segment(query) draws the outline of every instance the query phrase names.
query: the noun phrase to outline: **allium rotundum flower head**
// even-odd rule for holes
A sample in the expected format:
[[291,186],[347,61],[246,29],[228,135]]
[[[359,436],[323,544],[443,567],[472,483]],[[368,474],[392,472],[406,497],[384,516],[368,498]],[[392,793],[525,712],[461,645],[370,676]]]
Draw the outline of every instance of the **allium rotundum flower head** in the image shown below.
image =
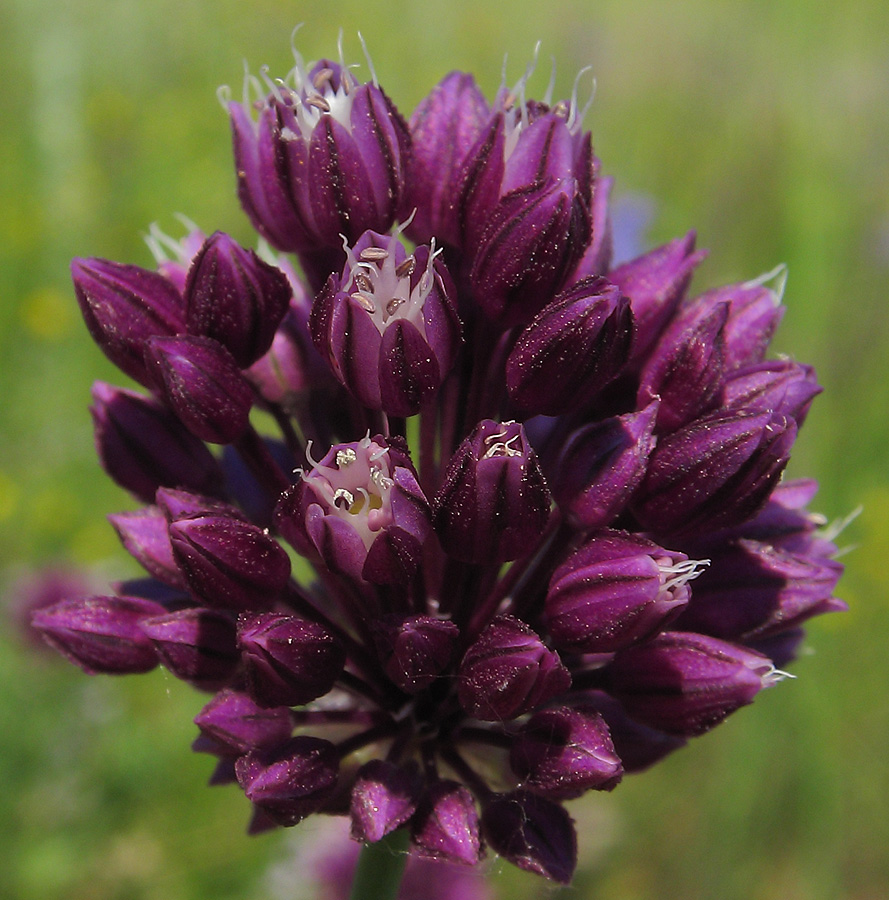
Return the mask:
[[780,479],[818,386],[811,367],[766,355],[782,311],[783,273],[695,294],[689,283],[701,258],[692,233],[613,268],[607,191],[575,93],[567,102],[526,97],[528,74],[490,103],[468,73],[450,73],[406,121],[372,76],[363,84],[343,62],[302,63],[285,80],[249,79],[256,100],[230,104],[239,200],[263,238],[298,261],[244,248],[225,235],[193,232],[180,244],[153,233],[159,269],[85,258],[72,264],[75,292],[92,337],[142,392],[99,383],[93,389],[96,444],[103,467],[142,506],[110,518],[123,543],[149,576],[99,596],[67,599],[33,618],[50,643],[89,673],[144,672],[159,664],[211,696],[197,719],[196,749],[218,758],[213,783],[238,783],[253,807],[252,832],[292,825],[317,812],[347,816],[353,838],[372,844],[401,829],[418,856],[472,865],[489,851],[556,881],[569,882],[576,862],[576,831],[562,801],[615,785],[721,721],[782,678],[809,617],[845,606],[832,595],[842,568],[807,507],[815,485]]

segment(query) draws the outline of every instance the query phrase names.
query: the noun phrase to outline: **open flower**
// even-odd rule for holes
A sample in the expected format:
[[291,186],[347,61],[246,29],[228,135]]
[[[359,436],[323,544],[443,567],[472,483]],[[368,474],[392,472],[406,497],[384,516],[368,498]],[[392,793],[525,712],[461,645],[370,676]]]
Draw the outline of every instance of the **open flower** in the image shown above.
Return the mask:
[[144,672],[158,664],[213,696],[198,716],[195,749],[218,757],[213,783],[238,783],[252,806],[251,832],[295,824],[317,811],[350,817],[352,837],[371,844],[402,834],[416,856],[472,866],[490,849],[527,870],[567,883],[576,863],[577,837],[562,801],[615,785],[718,723],[783,677],[809,617],[845,606],[832,595],[842,568],[806,506],[815,492],[811,482],[780,482],[793,444],[819,386],[810,367],[766,355],[782,309],[774,275],[693,295],[688,284],[701,255],[691,234],[612,268],[608,193],[576,100],[526,99],[527,76],[489,105],[469,74],[448,74],[406,124],[375,79],[360,84],[349,67],[325,60],[308,66],[299,57],[286,81],[256,80],[256,119],[248,104],[230,104],[240,200],[253,224],[277,249],[298,254],[302,276],[288,260],[246,250],[224,235],[194,233],[154,270],[84,259],[71,268],[87,329],[110,359],[150,393],[96,384],[93,409],[98,453],[107,473],[143,506],[111,518],[123,544],[150,576],[106,595],[66,599],[33,617],[48,642],[87,672]]

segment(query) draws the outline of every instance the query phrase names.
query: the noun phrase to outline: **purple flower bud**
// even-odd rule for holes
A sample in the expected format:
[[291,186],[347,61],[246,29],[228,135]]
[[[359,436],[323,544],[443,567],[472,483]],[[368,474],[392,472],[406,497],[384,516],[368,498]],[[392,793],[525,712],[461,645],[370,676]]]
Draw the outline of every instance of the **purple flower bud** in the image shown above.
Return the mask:
[[104,469],[114,481],[144,502],[153,502],[157,488],[166,485],[176,485],[207,494],[215,494],[220,491],[223,479],[218,463],[203,443],[189,432],[172,413],[156,400],[97,381],[92,388],[93,405],[91,411],[94,423],[96,448]]
[[531,548],[541,535],[549,518],[551,498],[537,459],[526,437],[523,426],[514,422],[501,423],[487,419],[480,422],[451,458],[440,489],[433,502],[434,526],[445,551],[457,558],[470,562],[501,562],[514,559]]
[[365,842],[376,842],[408,821],[416,810],[422,784],[422,779],[416,764],[400,766],[377,758],[359,768],[351,795],[351,835],[354,840]]
[[601,163],[594,156],[593,163],[593,179],[592,218],[591,228],[592,238],[582,257],[568,280],[569,286],[590,276],[606,275],[611,264],[613,248],[612,223],[609,214],[609,198],[613,183],[613,178],[600,176]]
[[226,502],[197,493],[184,490],[164,487],[158,490],[156,494],[156,505],[166,518],[167,522],[183,519],[199,517],[214,514],[247,521],[241,511],[236,507]]
[[156,335],[169,336],[183,333],[185,329],[184,302],[179,292],[163,275],[138,267],[95,258],[73,260],[71,270],[76,295],[90,334],[109,359],[125,373],[143,385],[149,386],[153,383],[143,360],[143,347],[149,338]]
[[379,652],[387,674],[400,689],[410,694],[415,694],[429,687],[441,674],[451,662],[460,630],[455,623],[429,616],[411,616],[403,619],[398,616],[378,622],[377,643]]
[[553,574],[545,603],[545,619],[554,643],[562,650],[596,653],[614,652],[643,640],[662,629],[678,615],[689,601],[687,582],[700,574],[703,564],[677,552],[668,551],[640,536],[625,532],[603,531],[596,534],[568,558]]
[[598,528],[610,524],[623,510],[644,476],[650,453],[654,446],[653,430],[658,404],[652,403],[641,411],[607,419],[585,426],[569,437],[554,467],[553,492],[560,507],[572,524],[584,529]]
[[744,642],[795,627],[814,615],[846,609],[845,604],[831,596],[842,571],[842,565],[829,559],[811,558],[756,541],[740,540],[721,547],[695,586],[691,602],[676,624],[683,630],[700,632],[724,639]]
[[578,797],[590,789],[611,790],[620,782],[623,772],[621,761],[614,748],[607,725],[601,715],[595,712],[565,707],[557,707],[536,712],[522,728],[512,744],[510,755],[511,768],[523,785],[552,799],[568,799]]
[[261,707],[247,694],[231,690],[222,690],[202,710],[194,720],[201,732],[202,737],[209,740],[216,749],[211,751],[225,755],[239,756],[255,749],[271,749],[281,746],[291,739],[293,724],[290,710],[285,707],[271,709]]
[[109,519],[125,548],[146,570],[150,574],[165,584],[177,588],[185,588],[185,582],[173,557],[169,537],[167,520],[158,507],[149,507],[137,511],[108,515]]
[[211,338],[187,337],[151,338],[146,344],[146,361],[165,399],[182,423],[199,439],[214,443],[229,443],[242,434],[249,426],[249,414],[253,401],[253,392],[231,355],[221,344]]
[[540,312],[521,334],[506,363],[506,379],[511,399],[523,409],[547,415],[557,415],[590,405],[596,393],[617,375],[628,359],[633,332],[632,316],[628,301],[617,288],[601,277],[592,277],[578,282],[561,293]]
[[346,247],[347,263],[340,278],[331,277],[314,304],[311,323],[313,338],[320,353],[328,359],[337,378],[364,406],[396,416],[412,416],[436,394],[460,347],[460,325],[452,301],[454,285],[433,247],[419,247],[409,257],[398,239],[398,232],[390,237],[366,231],[352,249]]
[[540,310],[548,297],[558,292],[570,270],[581,256],[590,236],[588,203],[578,196],[574,183],[551,179],[541,184],[534,183],[517,189],[503,197],[492,212],[480,240],[470,275],[471,285],[480,306],[488,318],[504,326],[526,323]]
[[140,627],[153,643],[162,663],[173,675],[205,690],[217,690],[229,683],[238,668],[240,657],[236,644],[236,630],[233,618],[217,610],[193,608],[143,620]]
[[675,750],[687,744],[684,738],[645,725],[631,718],[621,703],[603,691],[588,691],[583,694],[583,710],[587,713],[597,713],[602,716],[606,723],[616,752],[622,763],[623,770],[626,774],[643,771]]
[[[751,282],[726,286],[706,292],[694,301],[695,305],[704,308],[711,308],[721,303],[729,304],[729,312],[724,330],[724,354],[726,371],[758,363],[762,360],[774,333],[783,316],[784,308],[781,304],[786,272],[783,266],[773,272]],[[774,289],[768,287],[768,281],[778,275],[778,282]]]
[[692,633],[668,632],[640,645],[619,652],[605,670],[608,690],[622,702],[631,716],[658,729],[684,736],[701,734],[714,726],[740,707],[749,704],[762,688],[770,686],[783,678],[768,658],[730,643]]
[[786,360],[776,360],[763,362],[736,371],[727,379],[722,387],[720,408],[747,412],[762,413],[772,411],[793,419],[800,428],[805,419],[813,399],[822,391],[817,383],[814,369],[810,366],[802,365]]
[[[270,350],[245,372],[266,402],[278,405],[292,414],[315,392],[323,393],[326,387],[339,389],[332,377],[328,364],[317,351],[312,343],[308,322],[312,301],[311,297],[306,296],[306,288],[299,283],[298,288],[301,297],[292,300],[288,311],[275,334]],[[288,277],[291,285],[297,284],[295,274]],[[279,267],[286,271],[284,258],[279,260]]]
[[335,791],[338,775],[339,757],[335,746],[328,741],[310,736],[297,736],[275,750],[255,750],[238,759],[235,766],[238,781],[248,798],[281,825],[289,826],[297,824],[312,813],[320,809]]
[[458,203],[463,167],[490,117],[489,106],[470,73],[450,72],[419,105],[411,117],[410,128],[412,139],[407,181],[409,192],[405,205],[407,209],[418,209],[408,230],[409,236],[418,243],[428,243],[433,237],[447,245],[460,248],[462,241],[462,224],[460,220]]
[[565,809],[560,805],[528,791],[519,790],[495,796],[485,804],[482,815],[482,826],[485,838],[496,852],[520,868],[565,884],[571,881],[577,862],[577,839],[573,821]]
[[729,314],[729,304],[724,302],[708,307],[695,305],[681,312],[674,320],[658,342],[641,373],[637,405],[642,406],[656,399],[660,400],[657,418],[657,430],[662,431],[673,431],[686,424],[710,408],[721,386],[725,368],[723,331]]
[[299,552],[322,559],[331,569],[355,579],[363,579],[379,584],[404,584],[419,564],[422,547],[430,530],[428,505],[416,480],[408,455],[378,436],[335,446],[281,498],[275,513],[276,524],[280,532]]
[[169,528],[173,555],[189,587],[199,602],[212,607],[236,610],[263,609],[272,605],[288,580],[290,573],[290,560],[285,550],[262,529],[243,520],[212,513],[173,521]]
[[561,662],[557,653],[547,648],[533,630],[523,622],[510,616],[500,615],[489,624],[465,653],[458,672],[458,695],[462,708],[473,717],[487,721],[499,721],[512,719],[531,711],[556,696],[568,690],[571,684],[571,676]]
[[636,338],[633,349],[633,360],[642,360],[646,358],[654,342],[658,339],[680,303],[688,286],[694,269],[707,254],[703,251],[694,252],[695,236],[693,231],[684,236],[609,271],[608,279],[620,288],[621,292],[629,298],[636,327]]
[[262,613],[255,615],[241,615],[238,624],[238,643],[243,653],[245,672],[250,694],[263,706],[299,706],[328,693],[341,672],[345,661],[345,650],[324,625],[290,616],[272,613]]
[[413,845],[421,856],[469,865],[477,864],[481,855],[478,814],[471,792],[455,781],[443,780],[428,786],[411,821]]
[[718,413],[697,420],[680,430],[661,439],[652,454],[646,474],[634,504],[634,512],[645,529],[661,533],[694,534],[736,524],[752,516],[761,508],[785,467],[797,429],[794,422],[779,415]]
[[37,610],[32,617],[32,625],[43,633],[44,638],[51,646],[89,674],[127,674],[147,672],[157,665],[158,659],[151,641],[140,628],[140,623],[147,618],[164,614],[168,611],[158,604],[138,597],[116,596],[99,596],[66,600],[49,607]]
[[366,229],[385,231],[392,224],[401,202],[410,137],[407,127],[392,103],[375,82],[359,85],[349,69],[325,59],[307,68],[297,54],[296,65],[284,81],[268,82],[271,93],[258,99],[260,110],[257,123],[252,120],[246,104],[230,103],[240,202],[258,230],[280,250],[302,252],[339,246],[341,233],[352,243]]
[[207,240],[196,256],[189,272],[185,290],[186,320],[189,334],[213,338],[230,352],[238,366],[245,368],[255,362],[269,350],[276,330],[289,307],[292,290],[284,273],[260,259],[254,251],[242,248],[226,234],[216,231]]

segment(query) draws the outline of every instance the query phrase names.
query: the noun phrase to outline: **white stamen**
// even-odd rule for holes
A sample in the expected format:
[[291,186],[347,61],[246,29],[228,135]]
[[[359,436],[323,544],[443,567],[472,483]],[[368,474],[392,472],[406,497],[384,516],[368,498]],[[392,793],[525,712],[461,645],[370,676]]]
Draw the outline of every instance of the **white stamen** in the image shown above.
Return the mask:
[[668,591],[681,586],[700,576],[711,563],[709,559],[696,560],[688,559],[667,566],[658,560],[658,566],[662,574],[668,574],[673,576],[664,582],[663,589]]
[[377,77],[366,43],[360,31],[358,31],[358,37],[360,42],[367,62],[373,84],[377,87],[379,87],[379,83]]
[[318,468],[321,464],[313,458],[311,454],[312,446],[313,441],[309,440],[306,445],[305,452],[306,458],[311,464],[313,468]]
[[592,66],[588,66],[581,69],[576,76],[572,91],[570,103],[570,109],[567,124],[569,129],[572,133],[581,126],[586,114],[593,102],[596,91],[596,79],[592,78],[592,86],[589,98],[578,114],[578,88],[581,77],[587,72],[592,70]]
[[[774,298],[775,306],[780,305],[784,294],[788,273],[787,264],[781,263],[772,270],[754,279],[743,283],[743,287],[752,288],[764,286],[770,291]],[[774,286],[768,285],[774,280]]]
[[772,664],[770,667],[761,677],[764,688],[770,687],[787,679],[794,679],[797,677],[791,673],[779,669]]
[[859,505],[844,517],[827,524],[819,530],[818,536],[827,541],[832,543],[852,522],[860,516],[863,511],[863,506]]

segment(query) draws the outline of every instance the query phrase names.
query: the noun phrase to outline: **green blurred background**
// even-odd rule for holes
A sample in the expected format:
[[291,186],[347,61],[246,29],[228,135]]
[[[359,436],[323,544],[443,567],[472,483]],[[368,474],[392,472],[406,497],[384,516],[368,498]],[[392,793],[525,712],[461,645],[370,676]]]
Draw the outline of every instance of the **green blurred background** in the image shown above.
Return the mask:
[[[591,64],[599,87],[586,121],[619,197],[648,196],[656,205],[649,240],[661,242],[694,227],[711,255],[698,272],[696,288],[753,277],[785,261],[790,273],[776,350],[816,365],[824,391],[797,445],[791,473],[816,476],[823,485],[815,506],[833,520],[863,504],[863,513],[839,541],[852,547],[841,591],[852,611],[814,622],[796,676],[649,773],[629,779],[612,795],[587,797],[571,809],[581,825],[582,870],[566,897],[710,900],[875,900],[889,896],[889,713],[887,569],[889,558],[889,472],[887,468],[889,311],[883,297],[889,266],[889,8],[879,0],[820,5],[809,0],[678,0],[674,2],[420,2],[309,4],[265,0],[0,0],[0,569],[9,603],[22,567],[63,560],[115,579],[133,572],[103,516],[132,504],[98,472],[87,411],[91,381],[118,377],[85,334],[70,288],[66,266],[74,254],[151,264],[142,236],[152,221],[179,235],[176,212],[252,243],[253,236],[235,200],[227,122],[214,93],[223,82],[240,92],[243,60],[282,75],[290,66],[290,29],[304,20],[297,42],[307,60],[333,53],[342,26],[348,59],[363,60],[356,30],[365,35],[381,82],[406,115],[449,68],[471,69],[492,97],[508,52],[510,80],[516,80],[539,39],[542,63],[531,93],[545,89],[549,55],[558,59],[557,95],[568,95],[577,69]],[[213,762],[188,750],[203,698],[162,672],[131,679],[89,678],[61,661],[24,646],[9,615],[0,633],[0,896],[23,900],[227,900],[289,896],[268,871],[284,865],[315,825],[250,839],[244,835],[247,805],[237,789],[205,787]],[[500,864],[491,875],[500,895],[550,896],[554,889]]]

